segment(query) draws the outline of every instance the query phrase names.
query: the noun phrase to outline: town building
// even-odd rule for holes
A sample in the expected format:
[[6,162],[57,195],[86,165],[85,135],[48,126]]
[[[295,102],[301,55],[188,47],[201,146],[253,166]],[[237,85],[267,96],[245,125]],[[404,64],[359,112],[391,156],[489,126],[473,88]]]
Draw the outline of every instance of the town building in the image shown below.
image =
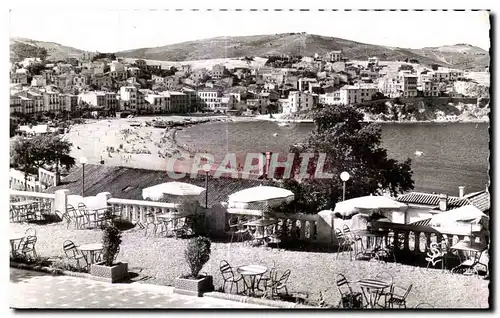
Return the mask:
[[43,87],[47,85],[47,82],[45,78],[41,75],[34,75],[31,82],[31,86],[36,87]]
[[440,95],[439,84],[436,82],[429,80],[424,80],[421,84],[421,88],[424,96],[438,96]]
[[73,85],[79,87],[83,87],[87,85],[87,76],[86,76],[82,74],[77,74],[73,76]]
[[299,112],[305,111],[309,111],[315,108],[315,103],[314,96],[310,93],[298,91],[293,91],[289,93],[288,99],[288,103],[284,109],[283,108],[283,113],[288,114],[293,114]]
[[10,76],[10,83],[13,84],[18,84],[27,85],[27,74],[23,73],[11,73]]
[[60,106],[59,93],[51,91],[47,91],[43,93],[44,107],[44,111],[55,112],[59,112],[60,110]]
[[326,54],[326,58],[328,62],[334,62],[341,61],[342,59],[342,51],[340,50],[337,50],[329,52]]
[[169,96],[167,96],[156,94],[148,94],[145,96],[145,100],[148,106],[147,107],[148,111],[154,113],[165,113],[170,110],[170,101]]
[[221,94],[220,90],[216,89],[205,88],[205,89],[198,91],[197,94],[199,98],[198,102],[199,100],[200,109],[204,110],[215,111],[216,109],[220,109],[221,98],[222,94]]
[[79,99],[77,95],[67,94],[60,94],[59,96],[59,100],[60,110],[63,111],[69,112],[71,113],[76,111],[78,107],[78,105]]
[[416,97],[417,95],[417,91],[418,79],[416,75],[412,74],[403,74],[400,78],[401,91],[401,95],[404,97]]
[[10,97],[10,113],[23,113],[21,98],[20,96],[12,95]]
[[136,111],[138,106],[138,89],[134,86],[124,86],[120,87],[120,93],[119,98],[121,102],[120,105],[120,110],[131,110]]
[[226,69],[224,65],[220,64],[215,64],[217,65],[213,65],[211,73],[211,77],[215,79],[217,79],[222,78]]

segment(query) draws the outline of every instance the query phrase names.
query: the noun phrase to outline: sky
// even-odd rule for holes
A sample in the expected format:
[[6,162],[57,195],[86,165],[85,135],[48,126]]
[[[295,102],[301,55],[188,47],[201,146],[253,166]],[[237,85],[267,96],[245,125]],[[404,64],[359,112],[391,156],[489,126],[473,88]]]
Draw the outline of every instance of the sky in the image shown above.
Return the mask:
[[[387,11],[325,11],[293,12],[285,11],[233,12],[215,11],[172,11],[124,10],[99,10],[95,9],[79,9],[76,15],[75,10],[47,8],[19,9],[12,9],[10,13],[10,37],[23,37],[37,40],[54,42],[86,50],[109,52],[145,47],[153,47],[182,42],[219,36],[234,36],[298,32],[337,37],[372,44],[410,48],[417,48],[466,43],[488,50],[490,45],[489,31],[490,25],[488,12],[456,11],[399,11],[395,12]],[[26,21],[39,21],[33,23]]]

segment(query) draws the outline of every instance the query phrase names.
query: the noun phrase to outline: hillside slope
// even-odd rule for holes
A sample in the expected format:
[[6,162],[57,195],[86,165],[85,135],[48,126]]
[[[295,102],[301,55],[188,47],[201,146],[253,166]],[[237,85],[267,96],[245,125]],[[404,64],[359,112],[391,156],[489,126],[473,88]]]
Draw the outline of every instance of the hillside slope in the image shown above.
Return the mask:
[[84,50],[82,50],[52,42],[47,42],[21,38],[10,38],[10,58],[11,62],[15,62],[20,61],[27,57],[42,57],[44,48],[46,51],[46,59],[52,61],[63,60],[69,57],[80,57]]
[[456,45],[451,45],[436,47],[428,47],[420,49],[412,50],[414,53],[425,56],[429,58],[438,60],[451,65],[453,67],[464,69],[475,70],[481,71],[490,64],[490,60],[488,51],[468,44],[454,44]]
[[[180,61],[238,57],[245,56],[260,56],[280,54],[311,56],[315,53],[323,54],[329,51],[342,49],[345,56],[350,59],[361,59],[365,60],[369,57],[376,56],[383,60],[395,60],[416,59],[423,64],[438,64],[444,66],[451,66],[448,55],[445,51],[440,55],[430,53],[433,48],[416,50],[390,47],[368,44],[338,38],[302,33],[283,33],[285,34],[263,35],[232,37],[219,37],[195,41],[190,41],[153,48],[146,48],[117,52],[117,56],[133,58],[141,58],[154,60],[175,61]],[[487,55],[485,57],[489,60],[488,52],[481,50]],[[469,64],[473,66],[474,62]]]

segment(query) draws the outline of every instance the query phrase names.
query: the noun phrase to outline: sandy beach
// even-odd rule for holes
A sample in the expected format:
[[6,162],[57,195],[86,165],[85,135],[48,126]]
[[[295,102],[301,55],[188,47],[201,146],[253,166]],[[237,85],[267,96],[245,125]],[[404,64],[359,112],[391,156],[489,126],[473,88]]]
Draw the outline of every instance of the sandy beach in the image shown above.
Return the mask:
[[[198,149],[191,149],[177,145],[175,141],[175,132],[183,127],[163,128],[156,128],[144,125],[159,116],[129,118],[115,119],[88,120],[85,124],[75,125],[71,127],[68,133],[64,134],[64,138],[73,144],[71,155],[77,159],[84,157],[92,164],[100,164],[102,159],[106,165],[159,170],[167,170],[167,158],[174,154],[180,154],[187,159]],[[185,116],[161,116],[162,120],[180,123],[186,123],[185,119],[190,118],[190,124],[195,124],[200,121],[221,121],[228,120],[226,116],[195,117]]]

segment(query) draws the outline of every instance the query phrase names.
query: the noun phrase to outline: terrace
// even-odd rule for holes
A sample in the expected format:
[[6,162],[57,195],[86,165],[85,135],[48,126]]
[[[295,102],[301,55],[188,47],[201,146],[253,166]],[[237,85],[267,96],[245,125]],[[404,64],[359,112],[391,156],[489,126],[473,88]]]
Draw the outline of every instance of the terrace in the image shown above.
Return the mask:
[[387,222],[372,222],[372,229],[388,230],[391,234],[397,262],[352,260],[347,253],[338,253],[339,241],[335,235],[334,228],[342,228],[346,221],[335,218],[331,211],[323,211],[315,215],[293,214],[277,214],[273,216],[278,220],[277,228],[287,228],[278,247],[264,246],[253,246],[246,241],[242,242],[231,241],[226,234],[229,218],[250,219],[259,215],[260,211],[237,208],[225,208],[219,205],[206,209],[197,205],[196,213],[178,204],[114,198],[108,193],[100,193],[89,199],[69,194],[67,190],[58,190],[53,194],[10,190],[11,202],[20,202],[28,200],[44,202],[42,214],[47,221],[17,222],[11,222],[10,227],[13,232],[22,233],[31,228],[37,231],[36,251],[39,257],[50,258],[54,263],[68,262],[62,248],[64,242],[69,239],[79,245],[100,241],[101,234],[99,229],[77,229],[71,224],[48,221],[65,212],[67,203],[83,201],[89,204],[111,206],[119,215],[122,223],[130,224],[122,233],[122,242],[118,260],[128,262],[133,281],[141,281],[146,283],[172,286],[177,277],[189,272],[184,260],[184,251],[188,240],[183,238],[167,237],[159,233],[146,235],[150,215],[181,212],[188,216],[200,212],[205,214],[205,225],[213,237],[212,250],[209,262],[203,267],[203,271],[214,277],[214,287],[219,290],[224,281],[219,269],[220,263],[223,259],[236,268],[243,265],[260,264],[270,269],[277,268],[280,273],[289,269],[291,274],[286,284],[289,294],[307,294],[310,302],[316,303],[320,302],[335,306],[342,300],[337,285],[337,274],[342,274],[351,282],[374,276],[378,273],[390,272],[398,286],[413,286],[406,300],[406,306],[411,309],[421,303],[430,303],[436,308],[489,308],[489,282],[478,275],[453,274],[448,270],[425,268],[426,263],[423,259],[429,251],[430,242],[439,242],[443,239],[450,241],[450,245],[464,239],[479,242],[486,242],[485,236],[473,236],[470,231],[452,229],[436,230],[426,226],[404,225],[395,226]]

